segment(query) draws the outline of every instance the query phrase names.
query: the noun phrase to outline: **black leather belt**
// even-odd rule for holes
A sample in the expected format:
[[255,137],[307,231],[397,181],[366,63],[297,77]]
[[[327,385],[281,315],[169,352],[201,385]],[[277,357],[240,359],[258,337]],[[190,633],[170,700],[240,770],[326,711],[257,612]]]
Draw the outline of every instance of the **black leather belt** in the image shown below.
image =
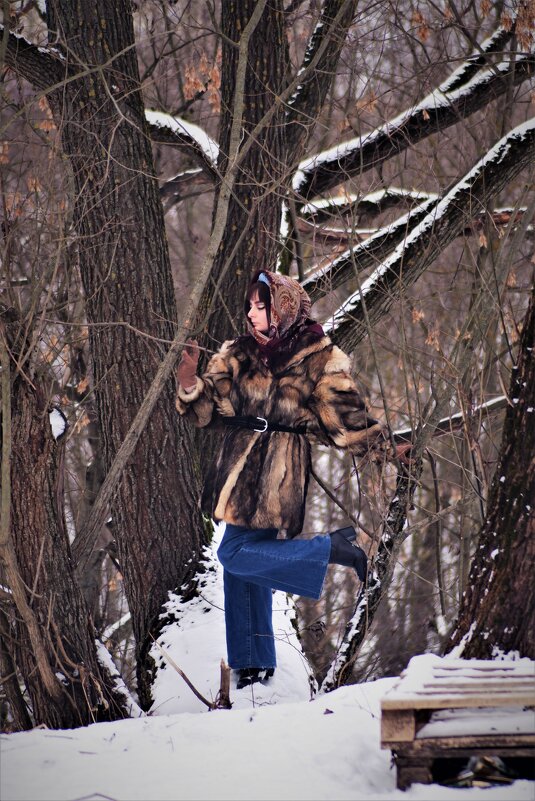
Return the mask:
[[256,431],[262,433],[269,433],[275,431],[297,434],[306,434],[306,425],[296,426],[289,426],[281,423],[277,423],[269,421],[265,418],[261,417],[247,416],[222,416],[221,420],[226,426],[237,428],[244,428],[252,431]]

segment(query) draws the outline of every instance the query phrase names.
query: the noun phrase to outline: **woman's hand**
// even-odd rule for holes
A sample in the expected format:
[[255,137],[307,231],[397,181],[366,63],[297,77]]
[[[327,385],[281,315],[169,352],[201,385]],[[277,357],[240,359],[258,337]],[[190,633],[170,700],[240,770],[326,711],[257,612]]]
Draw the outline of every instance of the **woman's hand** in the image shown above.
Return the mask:
[[406,443],[402,444],[396,445],[395,450],[395,455],[394,459],[398,459],[402,464],[408,467],[411,463],[411,452],[413,445],[412,443]]
[[409,467],[412,460],[411,451],[413,447],[413,443],[407,442],[393,446],[389,439],[387,439],[385,433],[385,438],[377,443],[369,452],[369,456],[370,460],[376,463],[380,463],[385,461],[394,462],[398,460],[404,467]]
[[200,353],[197,340],[192,340],[187,341],[181,355],[181,359],[177,368],[177,379],[182,389],[186,392],[190,392],[196,387],[197,369]]

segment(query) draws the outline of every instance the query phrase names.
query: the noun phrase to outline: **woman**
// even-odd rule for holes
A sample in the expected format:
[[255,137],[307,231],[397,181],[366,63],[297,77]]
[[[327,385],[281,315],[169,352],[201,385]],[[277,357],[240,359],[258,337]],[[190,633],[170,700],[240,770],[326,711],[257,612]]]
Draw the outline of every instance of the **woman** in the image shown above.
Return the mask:
[[178,369],[177,411],[198,427],[216,426],[222,429],[222,444],[206,479],[202,502],[204,511],[227,525],[217,554],[224,568],[225,618],[229,666],[239,672],[237,688],[272,677],[277,662],[272,625],[272,588],[316,599],[320,597],[328,563],[354,567],[361,581],[365,581],[367,560],[364,551],[353,543],[357,535],[352,526],[306,540],[294,539],[302,530],[313,440],[358,454],[386,445],[383,427],[368,415],[351,376],[348,357],[325,335],[321,326],[310,318],[311,301],[297,280],[263,270],[255,276],[245,299],[248,334],[224,343],[219,352],[212,357],[202,378],[196,375],[199,353],[195,340],[184,349]]

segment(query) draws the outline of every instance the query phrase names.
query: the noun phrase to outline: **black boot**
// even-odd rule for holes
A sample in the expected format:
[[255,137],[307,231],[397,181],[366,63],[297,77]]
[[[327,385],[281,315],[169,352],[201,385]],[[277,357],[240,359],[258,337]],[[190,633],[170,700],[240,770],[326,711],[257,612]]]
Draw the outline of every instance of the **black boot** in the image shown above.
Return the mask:
[[355,569],[361,582],[365,582],[367,567],[367,557],[363,549],[358,546],[352,544],[356,538],[356,533],[354,527],[350,526],[330,532],[331,542],[331,550],[329,559],[329,563],[343,566],[352,567]]
[[274,668],[245,668],[238,670],[238,679],[236,687],[237,689],[241,689],[254,683],[260,682],[260,683],[265,684],[269,678],[271,678],[274,674]]

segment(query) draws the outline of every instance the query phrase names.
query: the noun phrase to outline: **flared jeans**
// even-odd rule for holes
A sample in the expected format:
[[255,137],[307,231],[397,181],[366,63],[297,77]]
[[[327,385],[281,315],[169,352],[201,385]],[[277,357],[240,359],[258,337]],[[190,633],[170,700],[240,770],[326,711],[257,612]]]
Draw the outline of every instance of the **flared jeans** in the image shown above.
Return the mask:
[[272,593],[274,589],[315,599],[320,598],[329,560],[331,545],[330,535],[320,536],[305,540],[277,540],[277,529],[252,529],[227,523],[218,552],[218,557],[224,569],[225,619],[228,663],[231,668],[238,669],[251,667],[264,668],[276,667],[276,655],[272,616]]

